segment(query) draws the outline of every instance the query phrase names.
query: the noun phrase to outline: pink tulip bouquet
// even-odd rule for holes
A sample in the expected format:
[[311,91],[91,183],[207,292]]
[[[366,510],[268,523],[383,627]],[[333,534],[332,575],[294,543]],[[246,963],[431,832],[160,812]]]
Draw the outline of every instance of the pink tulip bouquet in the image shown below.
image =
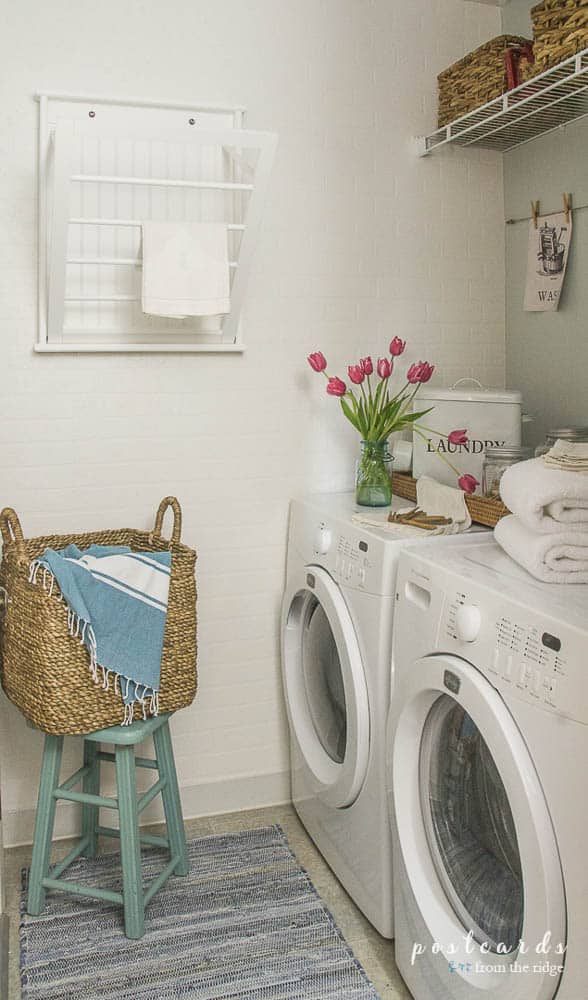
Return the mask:
[[[468,438],[466,429],[454,430],[447,434],[433,429],[420,422],[433,408],[420,411],[413,410],[413,404],[420,386],[431,379],[435,366],[423,361],[412,364],[406,373],[404,384],[394,394],[389,384],[394,370],[395,361],[405,350],[406,342],[395,335],[389,346],[390,357],[378,358],[375,372],[371,357],[362,358],[358,363],[348,366],[348,376],[351,386],[337,376],[330,376],[327,371],[327,361],[321,352],[312,353],[307,359],[313,371],[324,375],[327,380],[326,390],[328,394],[339,398],[344,415],[361,435],[361,455],[356,476],[357,503],[369,506],[388,506],[391,501],[391,457],[388,450],[388,438],[393,433],[408,429],[426,439],[427,433],[445,438],[453,445],[467,444]],[[442,452],[438,456],[455,472],[459,486],[465,493],[474,493],[479,481],[469,474],[461,475],[459,470]]]

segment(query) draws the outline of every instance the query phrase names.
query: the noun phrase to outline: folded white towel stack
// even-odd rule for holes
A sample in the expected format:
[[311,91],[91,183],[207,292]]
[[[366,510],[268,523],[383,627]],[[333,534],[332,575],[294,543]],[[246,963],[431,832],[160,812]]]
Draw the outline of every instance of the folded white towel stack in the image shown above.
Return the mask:
[[550,463],[539,458],[520,463],[506,470],[500,482],[501,497],[513,514],[500,520],[495,529],[495,539],[509,555],[536,578],[549,583],[566,584],[588,584],[588,477],[577,470],[572,470],[558,460],[567,452],[557,447]]
[[142,309],[147,314],[179,318],[225,314],[230,311],[230,290],[227,227],[225,223],[180,223],[144,222],[142,226],[143,268]]
[[588,477],[573,471],[558,469],[546,466],[542,457],[519,463],[507,469],[501,480],[500,491],[502,499],[511,512],[519,517],[530,529],[543,533],[567,532],[574,529],[588,531]]
[[563,584],[588,584],[588,524],[586,531],[580,531],[576,528],[549,534],[533,531],[517,517],[512,515],[502,518],[497,524],[494,532],[496,540],[510,556],[536,578],[548,583]]
[[580,472],[584,474],[588,474],[588,443],[579,443],[569,442],[558,439],[550,450],[543,457],[543,461],[546,467],[570,471]]

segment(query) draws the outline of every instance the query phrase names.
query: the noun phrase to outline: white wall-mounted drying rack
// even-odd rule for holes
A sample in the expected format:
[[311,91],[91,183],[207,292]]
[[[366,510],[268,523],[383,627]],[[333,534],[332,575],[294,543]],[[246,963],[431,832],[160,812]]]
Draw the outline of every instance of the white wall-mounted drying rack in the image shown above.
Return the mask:
[[[92,96],[43,93],[39,95],[39,306],[37,352],[238,352],[244,350],[240,319],[251,262],[260,226],[278,135],[244,129],[244,108],[209,105],[173,104]],[[171,319],[147,316],[141,312],[141,225],[146,220],[227,222],[231,281],[231,312],[221,320],[209,318]]]

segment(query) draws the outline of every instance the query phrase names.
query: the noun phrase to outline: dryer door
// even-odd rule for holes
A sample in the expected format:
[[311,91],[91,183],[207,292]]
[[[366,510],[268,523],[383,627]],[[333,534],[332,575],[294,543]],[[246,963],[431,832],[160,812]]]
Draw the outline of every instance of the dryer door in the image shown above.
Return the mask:
[[285,597],[282,625],[282,655],[285,695],[290,725],[303,757],[317,784],[317,793],[328,805],[344,808],[355,801],[364,781],[368,763],[370,723],[366,680],[358,641],[349,611],[339,588],[330,575],[320,567],[306,566],[298,579],[291,580]]
[[553,967],[563,966],[564,956],[555,949],[566,949],[566,912],[563,879],[555,835],[542,788],[522,735],[498,692],[474,666],[452,655],[433,655],[416,661],[402,677],[396,690],[397,703],[392,751],[392,783],[395,820],[405,867],[420,913],[432,936],[454,964],[451,970],[468,982],[470,996],[525,998],[543,1000],[553,997],[560,975],[522,974],[519,966],[548,961]]

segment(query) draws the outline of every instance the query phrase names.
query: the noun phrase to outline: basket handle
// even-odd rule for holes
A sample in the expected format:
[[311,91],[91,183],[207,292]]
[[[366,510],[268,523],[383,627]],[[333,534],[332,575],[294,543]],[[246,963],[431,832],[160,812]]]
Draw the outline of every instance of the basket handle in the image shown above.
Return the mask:
[[20,560],[26,559],[26,553],[22,528],[17,514],[12,508],[6,507],[0,513],[0,529],[4,547],[7,548],[14,543]]
[[162,533],[163,519],[168,507],[172,507],[174,518],[170,543],[176,546],[180,541],[182,522],[182,514],[180,505],[178,499],[172,496],[168,496],[163,499],[158,507],[153,534],[163,539]]

